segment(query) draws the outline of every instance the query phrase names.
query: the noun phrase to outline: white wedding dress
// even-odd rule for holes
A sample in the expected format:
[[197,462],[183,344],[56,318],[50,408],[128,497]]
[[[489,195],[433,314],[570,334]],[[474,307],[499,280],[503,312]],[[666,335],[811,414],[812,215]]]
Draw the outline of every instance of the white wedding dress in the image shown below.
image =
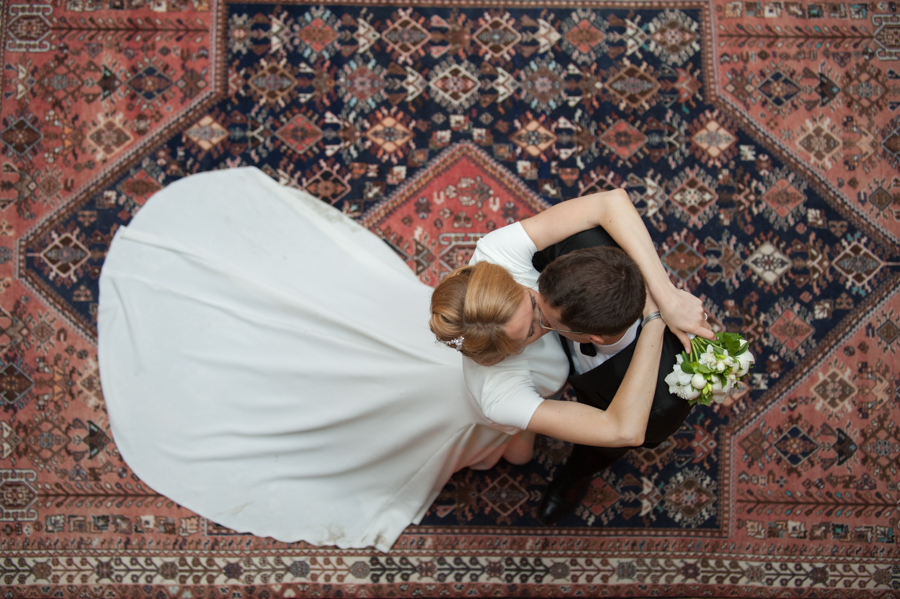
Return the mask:
[[408,524],[418,522],[453,472],[465,466],[489,467],[498,460],[510,436],[491,427],[464,388],[460,353],[436,344],[427,324],[431,292],[386,244],[332,207],[300,191],[281,186],[255,168],[246,168],[193,175],[157,193],[127,226],[117,230],[101,273],[98,324],[100,374],[114,440],[126,463],[150,487],[200,515],[243,533],[345,548],[372,546],[386,552]]

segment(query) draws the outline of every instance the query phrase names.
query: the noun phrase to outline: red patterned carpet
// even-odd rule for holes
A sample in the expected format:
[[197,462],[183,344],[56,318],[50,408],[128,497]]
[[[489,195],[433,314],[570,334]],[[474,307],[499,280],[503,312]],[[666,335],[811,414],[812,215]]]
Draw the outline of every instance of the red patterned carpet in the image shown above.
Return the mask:
[[[900,473],[900,21],[896,2],[521,2],[416,2],[236,3],[208,0],[2,1],[3,94],[0,121],[0,574],[3,597],[266,598],[292,597],[571,596],[887,597],[900,595],[898,508]],[[342,209],[386,240],[429,285],[468,258],[478,236],[563,200],[600,189],[624,185],[644,217],[674,282],[707,299],[711,322],[748,337],[759,360],[750,385],[720,405],[696,410],[668,444],[632,455],[597,477],[585,502],[557,527],[541,528],[534,517],[540,495],[570,448],[542,438],[532,465],[456,474],[419,526],[410,528],[390,554],[290,545],[236,533],[178,507],[143,484],[119,457],[106,417],[96,358],[97,281],[111,237],[161,187],[190,173],[251,164]]]

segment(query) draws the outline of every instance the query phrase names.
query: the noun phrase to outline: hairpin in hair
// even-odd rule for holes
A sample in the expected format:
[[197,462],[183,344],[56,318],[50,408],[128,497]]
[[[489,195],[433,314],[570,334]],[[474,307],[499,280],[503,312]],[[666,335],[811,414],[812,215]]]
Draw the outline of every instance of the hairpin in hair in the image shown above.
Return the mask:
[[436,341],[459,351],[463,344],[464,338],[465,337],[461,336],[451,340],[447,340],[437,339]]

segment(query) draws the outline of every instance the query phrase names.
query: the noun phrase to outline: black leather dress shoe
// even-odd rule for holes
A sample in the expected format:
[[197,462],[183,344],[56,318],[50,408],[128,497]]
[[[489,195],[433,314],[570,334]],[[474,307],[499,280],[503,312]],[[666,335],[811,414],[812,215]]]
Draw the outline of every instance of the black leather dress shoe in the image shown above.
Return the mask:
[[545,492],[537,514],[538,521],[545,525],[554,525],[562,518],[575,510],[585,497],[592,481],[593,475],[583,476],[574,479],[563,474],[552,481]]

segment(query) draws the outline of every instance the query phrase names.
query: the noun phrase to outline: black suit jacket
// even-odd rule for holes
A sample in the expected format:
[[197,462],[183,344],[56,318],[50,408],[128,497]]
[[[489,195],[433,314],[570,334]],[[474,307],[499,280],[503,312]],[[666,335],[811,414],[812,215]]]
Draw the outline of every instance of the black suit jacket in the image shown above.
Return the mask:
[[[688,402],[670,393],[664,379],[672,370],[676,362],[676,357],[683,349],[681,342],[672,332],[666,329],[664,337],[656,388],[643,447],[655,447],[677,431],[690,412],[692,407]],[[599,366],[583,374],[576,374],[568,344],[563,338],[562,343],[569,358],[570,366],[569,382],[579,402],[605,410],[613,399],[624,377],[637,345],[637,338],[628,346]],[[538,271],[543,271],[544,267],[557,257],[578,249],[599,246],[619,247],[604,230],[598,227],[572,236],[533,255],[533,264]]]

